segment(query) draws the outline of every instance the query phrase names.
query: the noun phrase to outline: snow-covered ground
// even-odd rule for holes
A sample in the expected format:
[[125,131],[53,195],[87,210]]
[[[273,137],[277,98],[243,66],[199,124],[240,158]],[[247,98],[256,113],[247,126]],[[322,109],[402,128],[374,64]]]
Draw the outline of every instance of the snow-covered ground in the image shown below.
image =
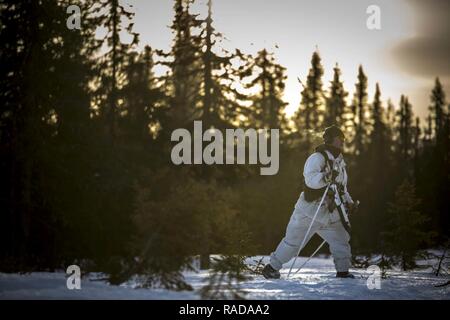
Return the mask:
[[[373,273],[362,269],[351,269],[352,273],[356,275],[356,279],[336,279],[334,266],[331,258],[321,256],[311,260],[301,272],[286,279],[290,264],[285,264],[286,268],[281,270],[282,280],[267,280],[260,276],[252,276],[252,279],[240,285],[248,293],[246,299],[390,299],[450,299],[450,285],[443,287],[434,287],[450,280],[449,276],[434,277],[429,269],[411,272],[389,271],[387,279],[381,279],[381,288],[370,290],[367,285],[367,278]],[[66,274],[62,272],[52,273],[38,272],[29,274],[8,274],[0,273],[0,299],[174,299],[200,299],[198,291],[205,283],[207,272],[193,272],[185,273],[187,282],[191,284],[195,290],[178,292],[161,289],[134,289],[133,282],[119,286],[112,286],[103,281],[94,281],[98,275],[92,274],[81,279],[81,290],[68,290],[66,284]],[[296,263],[298,267],[304,262],[304,258],[299,258]],[[250,261],[256,261],[259,257],[254,257]],[[269,259],[265,256],[264,263]]]

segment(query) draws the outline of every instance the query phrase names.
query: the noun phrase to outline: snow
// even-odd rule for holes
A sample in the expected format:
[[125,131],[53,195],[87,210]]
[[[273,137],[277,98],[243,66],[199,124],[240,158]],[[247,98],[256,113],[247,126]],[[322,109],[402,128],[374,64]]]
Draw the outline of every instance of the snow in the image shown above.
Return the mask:
[[[367,285],[367,278],[373,273],[363,269],[351,269],[356,279],[335,279],[335,269],[331,258],[323,256],[311,259],[303,270],[287,279],[290,263],[287,263],[281,271],[281,280],[267,280],[260,276],[252,276],[251,280],[241,283],[241,288],[247,292],[246,298],[253,300],[276,299],[423,299],[450,299],[450,286],[438,288],[434,286],[450,281],[450,275],[437,277],[432,274],[430,269],[423,269],[405,272],[397,270],[388,272],[388,279],[381,279],[381,288],[370,290]],[[91,274],[81,279],[81,290],[68,290],[66,284],[67,275],[63,271],[54,273],[42,272],[37,272],[29,274],[10,274],[0,273],[0,299],[156,299],[160,300],[199,299],[198,289],[205,285],[205,281],[208,275],[208,271],[192,272],[185,272],[186,281],[193,286],[194,291],[184,291],[178,292],[161,289],[135,289],[137,283],[131,281],[120,286],[110,285],[102,280],[98,280],[101,274]],[[296,262],[297,267],[303,263],[305,258],[299,258]],[[247,261],[253,263],[262,257],[253,257]],[[263,263],[270,259],[266,256]]]

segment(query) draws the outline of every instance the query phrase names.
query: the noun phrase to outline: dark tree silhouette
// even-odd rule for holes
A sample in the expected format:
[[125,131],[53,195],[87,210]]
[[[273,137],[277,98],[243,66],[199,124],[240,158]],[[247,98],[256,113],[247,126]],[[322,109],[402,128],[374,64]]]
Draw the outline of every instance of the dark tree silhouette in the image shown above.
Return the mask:
[[367,136],[367,124],[366,111],[368,107],[367,81],[367,77],[364,72],[363,67],[360,65],[358,69],[358,81],[355,86],[355,91],[353,100],[352,105],[353,116],[354,138],[354,152],[356,155],[360,155],[364,153],[364,147],[366,142]]
[[334,68],[334,72],[333,79],[330,86],[329,93],[326,100],[325,121],[325,127],[335,124],[342,126],[345,124],[344,114],[346,109],[346,98],[348,94],[345,90],[343,82],[340,78],[341,74],[338,64]]
[[301,93],[301,104],[295,116],[296,129],[305,137],[304,131],[308,132],[310,130],[316,130],[322,127],[323,117],[324,95],[322,87],[323,68],[321,64],[321,59],[319,54],[316,50],[312,56],[310,69],[307,77],[306,84]]
[[[92,13],[91,18],[93,24],[100,26],[106,29],[106,35],[100,40],[100,45],[106,46],[106,52],[102,57],[101,62],[97,65],[98,71],[101,76],[97,85],[97,91],[99,98],[103,116],[111,139],[115,138],[117,134],[117,118],[120,113],[118,102],[120,86],[120,79],[123,74],[123,67],[126,57],[130,52],[131,48],[138,43],[138,34],[132,31],[134,23],[124,21],[133,19],[134,14],[116,0],[100,0],[92,8]],[[119,36],[124,29],[132,38],[129,44],[124,43]]]
[[284,115],[284,109],[287,104],[283,101],[282,97],[284,92],[286,76],[284,67],[276,63],[274,56],[264,49],[257,53],[256,57],[252,59],[246,68],[243,72],[249,74],[251,81],[245,85],[246,89],[252,89],[258,91],[250,97],[250,113],[249,120],[252,126],[259,128],[277,128],[283,131],[287,130],[287,126]]

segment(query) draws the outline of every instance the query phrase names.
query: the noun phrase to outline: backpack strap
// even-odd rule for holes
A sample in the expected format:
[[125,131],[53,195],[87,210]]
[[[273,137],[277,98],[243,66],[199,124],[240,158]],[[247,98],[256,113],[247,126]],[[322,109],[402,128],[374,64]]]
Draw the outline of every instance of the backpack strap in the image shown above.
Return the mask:
[[[308,187],[305,180],[303,180],[303,185],[304,197],[307,202],[315,201],[319,199],[323,194],[326,188],[327,187],[325,187],[318,189],[313,189]],[[331,171],[333,166],[333,162],[329,157],[327,153],[323,150],[319,150],[321,151],[315,151],[320,153],[325,159],[325,165],[329,167]]]
[[331,160],[326,151],[322,150],[318,150],[317,152],[318,152],[324,157],[326,165],[329,167],[330,171],[334,170],[333,169],[333,167],[334,163],[333,160]]
[[[338,188],[337,184],[334,183],[333,192],[334,192],[336,209],[337,209],[339,216],[341,222],[344,228],[350,236],[351,230],[351,228],[347,212],[343,204],[344,203],[341,195]],[[325,151],[321,150],[317,152],[319,152],[323,155],[330,169],[333,170],[333,161],[329,158],[327,153]],[[338,203],[336,203],[336,199],[338,199]]]

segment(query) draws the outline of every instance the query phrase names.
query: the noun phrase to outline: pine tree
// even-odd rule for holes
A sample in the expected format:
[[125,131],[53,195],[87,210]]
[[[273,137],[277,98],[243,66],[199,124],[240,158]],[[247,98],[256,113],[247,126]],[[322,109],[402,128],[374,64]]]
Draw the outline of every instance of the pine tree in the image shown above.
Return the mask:
[[372,118],[372,129],[370,133],[371,137],[370,141],[373,142],[378,142],[378,141],[382,136],[384,129],[385,123],[384,125],[383,116],[383,109],[381,99],[381,94],[378,82],[376,85],[375,94],[372,106],[371,114]]
[[[374,99],[370,109],[371,121],[371,130],[370,130],[367,148],[368,148],[368,158],[377,166],[382,163],[388,162],[389,152],[389,146],[388,137],[387,126],[384,119],[384,114],[381,99],[381,94],[378,82],[376,86]],[[373,172],[378,179],[380,177]]]
[[[217,252],[229,254],[230,244],[243,239],[244,234],[238,231],[237,225],[242,223],[241,217],[236,209],[236,196],[232,189],[221,185],[215,180],[206,181],[195,176],[194,172],[187,169],[173,170],[173,168],[160,168],[155,172],[145,172],[145,184],[136,185],[137,195],[134,216],[138,239],[135,243],[135,252],[139,257],[141,262],[137,272],[148,276],[148,285],[162,285],[168,287],[173,285],[177,288],[186,288],[181,276],[174,284],[170,273],[178,278],[177,273],[183,268],[192,268],[192,258],[200,254],[201,260],[200,269],[210,268],[209,257],[210,252]],[[212,207],[204,204],[211,202],[216,203]],[[162,278],[168,282],[157,283]],[[180,180],[184,183],[173,183]]]
[[207,2],[207,15],[205,19],[201,19],[195,14],[190,13],[190,5],[194,2],[190,0],[176,0],[174,9],[176,13],[172,27],[175,37],[172,50],[166,57],[173,57],[172,61],[165,63],[171,70],[171,74],[168,79],[172,89],[169,94],[172,98],[169,103],[171,107],[169,112],[173,117],[182,119],[181,126],[195,119],[201,119],[205,128],[213,127],[222,128],[235,124],[243,108],[238,101],[246,98],[233,85],[240,74],[233,65],[233,59],[238,59],[242,56],[238,53],[232,54],[217,46],[223,37],[213,26],[212,11],[212,1]]
[[337,63],[334,69],[334,74],[329,91],[329,95],[326,100],[325,123],[326,127],[336,124],[339,126],[345,125],[344,113],[346,109],[346,98],[348,94],[344,88],[343,82],[340,78],[341,74],[338,64]]
[[[233,59],[241,59],[239,52],[232,54],[219,46],[223,38],[222,34],[216,31],[213,24],[212,0],[207,0],[207,14],[205,19],[201,20],[200,35],[200,42],[203,48],[201,55],[201,65],[202,75],[200,91],[201,95],[201,118],[204,128],[214,128],[223,129],[235,126],[240,115],[242,107],[238,101],[245,97],[235,88],[234,83],[240,76],[240,72],[233,65]],[[207,269],[210,267],[210,256],[212,249],[208,235],[204,240],[201,247],[201,269]],[[212,169],[207,168],[200,173],[203,178],[214,181],[216,175],[221,175],[221,173]]]
[[394,105],[391,100],[392,99],[388,99],[387,104],[386,113],[386,119],[385,117],[387,129],[389,133],[389,136],[393,137],[396,124],[396,113]]
[[400,108],[398,111],[398,151],[404,164],[406,164],[412,155],[413,125],[413,119],[412,107],[409,101],[407,96],[402,95],[400,101]]
[[212,26],[213,21],[212,18],[212,1],[208,0],[207,7],[208,5],[208,12],[206,20],[205,35],[204,39],[206,48],[203,57],[203,91],[203,120],[209,125],[217,124],[218,120],[213,118],[217,117],[218,113],[212,100],[213,92],[213,77],[212,73],[213,69],[213,59],[214,59],[212,50],[213,42],[212,38],[214,30]]
[[[90,116],[88,84],[92,64],[89,46],[93,32],[91,26],[83,23],[82,30],[69,30],[66,25],[68,1],[23,1],[19,3],[12,1],[2,1],[0,8],[0,39],[2,43],[0,81],[1,85],[0,102],[0,169],[0,192],[7,196],[0,199],[1,212],[5,214],[0,221],[2,238],[1,256],[16,259],[23,268],[55,268],[66,257],[74,253],[67,244],[71,241],[67,226],[74,225],[74,212],[76,207],[69,197],[70,191],[83,184],[85,166],[78,161],[88,149],[85,142],[92,133],[89,123]],[[63,234],[66,238],[65,244],[57,243]],[[68,185],[61,186],[61,181],[72,181]],[[79,1],[71,1],[70,4],[84,5]],[[82,11],[82,21],[87,16]]]
[[413,128],[413,156],[416,169],[417,167],[420,154],[421,144],[420,146],[421,138],[421,131],[420,118],[416,116],[415,120],[415,124]]
[[120,95],[124,102],[123,110],[127,113],[123,120],[126,124],[125,132],[129,133],[132,140],[137,140],[142,142],[150,139],[150,130],[149,126],[152,122],[155,123],[156,108],[155,105],[157,101],[164,98],[160,88],[157,85],[157,80],[153,73],[154,64],[153,59],[154,50],[147,45],[142,53],[133,52],[128,55],[126,64],[123,71],[126,75],[126,80]]
[[[7,249],[12,256],[18,257],[22,256],[26,258],[30,251],[32,239],[31,229],[34,216],[41,215],[36,211],[32,216],[33,208],[32,198],[36,196],[33,192],[33,173],[40,161],[37,157],[38,152],[41,148],[44,140],[48,138],[47,126],[41,119],[48,118],[52,108],[48,103],[49,97],[47,89],[50,84],[48,75],[53,64],[48,58],[57,50],[57,45],[52,44],[53,35],[58,32],[51,29],[55,26],[55,18],[43,21],[44,9],[54,11],[55,3],[42,5],[34,1],[25,1],[18,3],[11,1],[3,1],[1,7],[1,20],[0,37],[2,41],[1,64],[1,74],[2,94],[1,98],[2,144],[10,155],[8,160],[3,164],[8,166],[10,174],[4,176],[9,183],[9,208],[3,212],[8,212],[5,226],[9,224],[10,231],[6,229]],[[42,77],[42,81],[35,80]],[[9,140],[8,144],[5,139]]]
[[[64,139],[73,139],[75,144],[84,140],[92,133],[92,129],[89,124],[91,113],[90,107],[91,93],[88,82],[92,79],[95,62],[93,56],[95,49],[95,27],[89,23],[89,10],[82,10],[80,19],[82,23],[81,30],[67,30],[67,26],[59,25],[63,34],[64,44],[60,47],[59,60],[56,64],[59,69],[54,72],[54,79],[55,83],[60,83],[59,87],[66,90],[60,94],[58,102],[55,103],[55,111],[57,115],[58,134]],[[81,7],[91,5],[90,1],[73,1],[65,0],[59,2],[58,13],[55,13],[62,23],[67,17],[66,8],[70,5],[78,5]]]
[[387,105],[387,114],[386,118],[387,124],[391,127],[393,127],[395,122],[395,108],[391,100],[392,99],[388,99]]
[[[92,24],[105,28],[106,34],[97,46],[98,48],[105,47],[106,53],[101,57],[101,61],[98,65],[98,71],[101,75],[97,88],[98,99],[101,110],[110,138],[114,140],[117,134],[117,126],[118,118],[122,111],[119,102],[119,92],[122,87],[123,67],[126,58],[130,51],[138,42],[138,34],[132,31],[134,24],[124,22],[127,20],[131,21],[135,14],[118,2],[120,0],[102,0],[97,2],[91,11]],[[125,30],[132,38],[129,44],[122,42],[121,37],[122,30]]]
[[[359,186],[353,193],[353,197],[360,200],[363,204],[368,203],[368,209],[361,207],[361,215],[355,218],[355,230],[366,230],[365,234],[359,240],[357,234],[355,238],[361,243],[364,240],[369,243],[365,246],[372,246],[374,243],[374,228],[370,228],[366,229],[368,225],[372,225],[373,221],[379,217],[378,215],[369,215],[374,199],[372,193],[362,192],[366,188],[376,188],[374,180],[377,175],[377,163],[372,163],[371,155],[367,152],[368,140],[368,130],[370,125],[366,114],[369,110],[367,88],[367,78],[363,70],[362,66],[359,66],[358,73],[358,82],[355,84],[356,88],[350,108],[349,116],[347,115],[347,122],[350,122],[350,128],[346,128],[351,133],[346,137],[350,142],[347,146],[350,155],[347,159],[349,166],[349,187],[354,186]],[[371,154],[376,152],[374,147]]]
[[425,139],[428,145],[429,144],[432,142],[433,133],[432,124],[432,119],[431,115],[429,115],[426,117],[427,125],[425,129]]
[[424,142],[425,147],[421,161],[423,169],[421,176],[421,191],[427,195],[427,207],[431,217],[433,226],[439,231],[441,236],[448,235],[450,220],[447,213],[450,207],[448,203],[449,186],[450,178],[450,158],[449,154],[450,142],[450,138],[448,122],[449,114],[447,109],[446,97],[438,77],[436,78],[435,85],[430,96],[431,104],[429,108],[428,125],[426,131],[426,139]]
[[316,50],[312,55],[311,64],[311,68],[309,71],[305,85],[301,93],[301,103],[299,108],[294,117],[297,131],[301,133],[306,131],[317,130],[322,127],[324,102],[324,95],[322,85],[323,68],[321,64],[321,59],[319,54]]
[[172,128],[184,127],[194,120],[199,118],[201,113],[201,109],[199,105],[201,101],[200,91],[202,78],[201,73],[201,66],[202,62],[201,55],[201,47],[202,45],[200,37],[193,34],[201,25],[201,21],[194,15],[189,12],[192,0],[174,0],[174,9],[175,15],[171,27],[170,27],[174,36],[171,51],[167,53],[160,53],[164,57],[169,58],[169,60],[161,63],[169,68],[169,73],[163,79],[167,88],[166,93],[168,100],[167,120],[170,123],[162,123],[170,132]]
[[217,43],[223,39],[222,34],[216,31],[213,25],[212,10],[212,0],[207,0],[207,7],[208,9],[206,18],[202,21],[201,36],[202,46],[206,49],[202,53],[202,69],[203,73],[202,84],[202,114],[201,118],[205,127],[225,128],[233,125],[239,117],[243,106],[238,102],[245,97],[234,87],[235,80],[240,77],[239,72],[233,65],[232,60],[241,58],[238,53],[231,54],[226,50],[222,48],[219,50]]
[[440,143],[443,138],[443,132],[445,124],[445,116],[446,118],[445,111],[446,104],[445,97],[445,93],[438,77],[435,81],[435,86],[432,91],[430,98],[431,98],[431,104],[429,108],[431,115],[434,121],[434,135],[436,139],[437,143]]
[[264,49],[257,53],[256,57],[250,61],[243,73],[248,74],[252,78],[250,82],[244,86],[246,89],[257,90],[257,92],[250,97],[250,108],[249,122],[253,127],[260,128],[273,129],[277,128],[282,131],[286,129],[286,122],[284,116],[284,109],[287,104],[282,98],[284,92],[286,77],[285,73],[287,69],[276,63],[274,56]]
[[445,93],[440,82],[439,78],[436,78],[435,86],[432,91],[431,96],[431,106],[429,107],[431,119],[434,120],[433,126],[434,132],[434,138],[436,149],[436,157],[441,160],[442,165],[448,168],[448,164],[450,163],[448,147],[449,147],[450,143],[449,127],[448,126],[450,117],[448,107],[446,101]]
[[366,141],[367,137],[367,133],[368,121],[366,117],[366,112],[368,108],[367,80],[367,76],[365,74],[362,66],[360,64],[358,71],[358,81],[356,87],[352,104],[353,117],[354,135],[355,133],[354,142],[355,154],[360,155],[364,153],[364,148]]
[[364,194],[361,195],[364,201],[366,210],[361,213],[360,221],[365,227],[370,226],[367,232],[366,239],[370,239],[372,247],[376,246],[376,240],[379,233],[386,226],[386,219],[385,215],[386,209],[386,200],[391,192],[389,182],[392,171],[391,162],[392,164],[392,158],[390,150],[391,141],[385,120],[384,109],[382,105],[380,88],[377,82],[376,86],[374,99],[370,107],[370,113],[371,129],[369,135],[365,157],[360,157],[360,161],[358,169],[362,167],[359,172],[363,175],[359,178],[360,184],[364,185]]
[[416,197],[414,185],[409,180],[404,180],[402,184],[397,189],[395,195],[395,200],[389,204],[389,208],[388,212],[390,216],[390,229],[383,233],[383,237],[385,245],[385,253],[399,261],[403,270],[407,270],[416,267],[415,259],[420,248],[427,244],[429,244],[434,234],[423,230],[424,224],[428,220],[418,209],[421,200]]

